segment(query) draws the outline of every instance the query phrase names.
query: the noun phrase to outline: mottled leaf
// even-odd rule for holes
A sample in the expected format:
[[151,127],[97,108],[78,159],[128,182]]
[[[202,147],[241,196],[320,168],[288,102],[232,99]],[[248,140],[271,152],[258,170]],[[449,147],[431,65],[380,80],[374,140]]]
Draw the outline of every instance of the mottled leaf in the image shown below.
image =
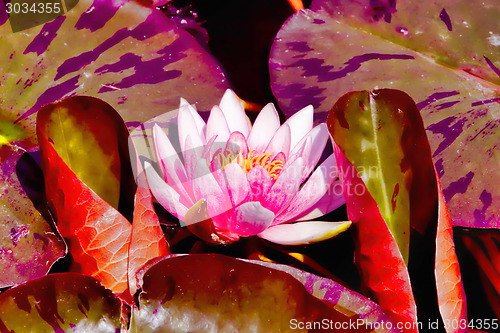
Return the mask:
[[356,263],[360,270],[363,286],[366,292],[383,308],[389,311],[394,321],[409,324],[407,332],[416,332],[415,324],[417,320],[416,306],[413,294],[408,271],[397,244],[382,216],[376,202],[367,190],[366,186],[355,168],[344,155],[339,147],[335,146],[335,154],[341,175],[348,216],[353,223],[355,242],[355,257]]
[[[109,135],[114,138],[109,143],[114,155],[119,155],[120,145],[126,145],[128,139],[123,137],[124,124],[117,113],[107,104],[94,98],[82,97],[72,97],[59,103],[47,105],[38,112],[37,123],[37,131],[43,172],[46,180],[46,191],[50,206],[57,222],[58,229],[63,237],[67,240],[74,263],[72,270],[96,277],[103,285],[117,293],[124,292],[127,288],[128,253],[132,226],[128,220],[80,179],[70,167],[71,161],[66,153],[59,155],[56,147],[64,153],[72,145],[79,147],[87,135],[101,144],[106,143],[105,139]],[[82,129],[96,127],[103,128],[104,138],[97,136],[95,132],[82,131],[83,135],[77,137],[72,141],[58,141],[61,129],[66,129],[59,124],[71,122]],[[104,166],[96,167],[94,172],[109,174]],[[116,168],[122,171],[123,160],[118,159]],[[93,150],[81,151],[91,159]],[[107,118],[106,122],[101,123],[94,120],[101,118]],[[60,119],[60,123],[53,123],[53,119]],[[128,155],[125,162],[130,162]],[[120,142],[116,142],[120,138],[124,139]]]
[[8,290],[0,295],[0,332],[120,332],[121,302],[110,291],[106,289],[95,279],[91,277],[73,273],[62,273],[43,277]]
[[[430,150],[419,112],[412,99],[403,92],[387,89],[348,93],[338,100],[330,112],[328,119],[328,127],[332,137],[347,159],[353,164],[355,169],[342,170],[346,173],[358,173],[368,191],[376,202],[381,215],[388,226],[398,245],[403,258],[407,263],[409,254],[410,226],[424,233],[427,226],[432,220],[437,199],[437,190]],[[359,190],[349,196],[358,195]]]
[[[317,298],[321,299],[338,311],[350,317],[352,322],[360,323],[363,320],[365,328],[378,328],[383,332],[400,332],[396,324],[384,311],[380,306],[372,301],[340,284],[329,279],[312,274],[287,265],[277,264],[260,261],[246,260],[252,263],[283,271],[291,275],[296,279],[303,284],[307,291]],[[386,325],[380,325],[383,321]]]
[[[445,199],[438,179],[439,199],[439,212],[436,239],[436,249],[435,268],[436,284],[439,306],[442,317],[445,322],[450,323],[456,322],[459,323],[467,322],[467,314],[466,297],[462,281],[458,259],[456,254],[451,220],[447,208]],[[467,328],[462,325],[448,325],[447,332],[467,332]]]
[[[331,110],[327,119],[329,130],[335,143],[334,148],[344,184],[343,188],[349,218],[353,220],[355,229],[356,261],[361,270],[363,283],[381,306],[410,322],[416,323],[415,303],[413,299],[412,288],[418,296],[419,305],[427,305],[426,300],[417,294],[423,292],[432,294],[427,281],[436,284],[439,307],[441,315],[446,323],[466,321],[465,295],[461,279],[460,269],[454,246],[452,227],[443,193],[438,185],[424,126],[418,108],[410,97],[402,91],[383,89],[370,92],[365,91],[348,93],[340,98]],[[419,232],[419,237],[412,236],[411,260],[433,260],[436,281],[425,278],[427,265],[421,263],[417,273],[419,279],[413,279],[410,287],[408,272],[394,244],[398,239],[391,222],[406,224],[410,234],[410,226]],[[429,236],[436,237],[435,244],[428,244],[424,241]],[[428,250],[422,246],[428,247],[435,258],[426,258]],[[439,204],[437,221],[435,215],[439,197]],[[451,324],[447,332],[456,332]]]
[[321,121],[338,98],[350,91],[383,88],[395,88],[406,91],[417,103],[421,111],[432,149],[434,162],[443,186],[443,191],[454,225],[481,227],[500,227],[499,206],[490,203],[500,198],[500,190],[491,179],[500,178],[498,147],[500,143],[499,121],[500,113],[500,32],[498,24],[500,9],[495,0],[475,2],[465,0],[423,1],[315,0],[312,5],[313,10],[300,11],[287,21],[278,34],[273,45],[270,62],[272,89],[283,111],[289,116],[308,104],[313,104],[317,113],[315,119]]
[[[0,234],[2,239],[8,238],[10,229],[43,220],[25,193],[14,170],[21,152],[17,147],[31,151],[38,149],[35,131],[36,112],[43,106],[69,95],[89,95],[101,98],[117,109],[131,128],[143,121],[170,110],[176,109],[181,96],[199,103],[198,107],[201,111],[208,110],[216,103],[228,85],[217,63],[188,33],[180,29],[160,12],[145,1],[127,0],[110,1],[106,0],[66,0],[67,13],[49,22],[13,34],[5,9],[4,1],[0,1],[0,171],[0,188],[9,192],[1,194],[0,209],[3,224],[9,225]],[[33,272],[46,270],[46,260],[42,259],[38,268],[33,266]]]
[[[331,330],[342,328],[346,331],[371,331],[369,324],[383,320],[393,324],[377,305],[368,300],[329,280],[282,265],[277,265],[254,261],[244,261],[213,254],[200,255],[174,256],[154,263],[143,275],[143,283],[138,306],[133,309],[131,328],[131,332],[151,332],[184,331],[199,332],[214,331],[263,332],[278,331],[282,332],[307,331],[298,327],[293,323],[317,322],[326,323]],[[316,293],[325,303],[310,294]],[[346,308],[336,306],[337,303],[346,304]]]
[[[131,159],[137,168],[135,149],[127,150],[128,134],[124,123],[116,111],[105,102],[92,97],[69,97],[57,103],[47,105],[38,112],[37,126],[43,170],[47,179],[46,191],[61,233],[68,241],[75,264],[73,270],[94,276],[106,286],[116,293],[123,293],[128,287],[130,291],[122,296],[128,300],[130,295],[136,292],[135,272],[150,259],[168,254],[168,247],[152,204],[152,198],[144,173],[138,174],[132,226],[129,221],[104,198],[109,192],[106,186],[115,186],[118,190],[107,196],[116,202],[128,202],[122,198],[136,186],[131,186]],[[110,177],[115,184],[106,184]],[[92,186],[83,181],[89,179]],[[77,162],[87,156],[86,161]],[[94,164],[84,164],[90,160]],[[94,179],[100,180],[93,184]]]
[[64,99],[57,103],[46,106],[39,114],[37,121],[38,130],[49,140],[56,152],[81,181],[91,188],[97,195],[117,209],[119,204],[121,183],[130,179],[131,175],[129,152],[127,145],[128,133],[127,128],[118,114],[109,104],[95,98],[77,96]]
[[[45,198],[29,199],[28,194],[35,196],[43,192],[44,181],[42,173],[37,163],[24,150],[8,145],[2,145],[0,149],[0,168],[3,172],[0,176],[0,195],[0,214],[1,218],[0,229],[0,288],[18,284],[45,275],[55,261],[65,255],[66,247],[62,239],[45,219],[41,213],[45,208]],[[12,209],[11,202],[17,203],[22,202],[32,211]],[[17,182],[10,182],[13,178]]]

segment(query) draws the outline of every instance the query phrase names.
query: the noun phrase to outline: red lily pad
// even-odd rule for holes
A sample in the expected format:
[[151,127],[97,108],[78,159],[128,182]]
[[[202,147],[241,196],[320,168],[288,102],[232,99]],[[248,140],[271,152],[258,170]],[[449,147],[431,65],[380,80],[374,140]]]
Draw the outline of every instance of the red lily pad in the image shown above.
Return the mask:
[[[381,215],[391,231],[405,262],[408,262],[410,235],[410,225],[424,234],[426,227],[432,220],[437,199],[437,191],[431,155],[421,118],[413,100],[403,92],[387,89],[371,91],[355,92],[346,94],[336,102],[329,115],[328,126],[333,139],[347,159],[354,165],[355,169],[343,169],[344,173],[358,173],[376,203]],[[356,199],[361,192],[354,187],[348,197]],[[344,177],[356,178],[352,174]],[[363,206],[356,207],[361,211]],[[351,212],[351,214],[363,214]]]
[[[442,191],[438,185],[429,147],[419,110],[411,98],[403,92],[390,89],[383,89],[370,92],[365,91],[348,93],[339,99],[328,115],[328,127],[335,144],[334,148],[341,175],[348,216],[355,230],[356,260],[362,276],[362,282],[368,294],[373,296],[385,310],[391,311],[395,320],[407,323],[405,331],[414,331],[417,320],[416,303],[412,291],[431,293],[422,281],[435,282],[440,312],[445,322],[455,321],[460,322],[467,321],[464,290],[454,244],[451,222]],[[419,279],[410,281],[401,244],[408,246],[412,260],[434,260],[434,277],[423,281],[421,276],[430,275],[426,265],[421,264],[417,272]],[[423,241],[411,246],[418,238],[412,237],[410,242],[410,226],[421,234],[420,239],[435,234],[435,244],[427,244]],[[414,253],[426,253],[430,250],[421,246],[429,246],[435,258],[426,258],[425,254],[419,256]],[[436,204],[439,210],[439,218],[435,218]],[[420,304],[428,304],[420,296]],[[457,331],[450,325],[448,332]]]
[[[198,102],[199,110],[209,110],[228,87],[227,83],[217,63],[195,40],[190,34],[180,29],[158,10],[144,1],[128,0],[113,1],[103,0],[81,0],[77,1],[65,1],[68,12],[49,22],[13,34],[5,11],[4,2],[0,2],[0,126],[0,187],[2,191],[0,199],[0,209],[3,223],[0,232],[2,242],[9,240],[10,230],[27,225],[45,238],[49,227],[35,208],[20,183],[15,168],[24,149],[30,151],[37,150],[37,139],[35,133],[36,114],[41,107],[67,96],[79,94],[99,97],[114,106],[130,127],[135,127],[143,121],[177,108],[180,96]],[[57,253],[42,257],[32,251],[33,261],[30,269],[39,277],[61,253],[61,245]],[[2,267],[11,267],[19,259],[20,264],[27,261],[19,257],[30,254],[23,251],[11,258],[1,255]],[[13,281],[6,284],[26,281],[26,277],[12,275]],[[26,250],[32,244],[39,250],[43,245],[36,242],[25,245]],[[1,248],[9,249],[4,243]]]
[[[468,322],[467,315],[466,296],[461,276],[459,262],[456,254],[453,236],[453,230],[451,221],[443,194],[438,179],[439,197],[439,211],[436,241],[436,249],[435,268],[436,284],[439,306],[442,317],[448,324],[456,322],[461,323]],[[450,324],[446,329],[447,333],[456,332],[467,332],[467,328],[463,325],[456,325]]]
[[[58,229],[63,237],[67,240],[74,262],[72,270],[96,277],[104,286],[116,293],[122,293],[129,289],[133,292],[136,290],[135,271],[149,259],[168,253],[168,247],[152,205],[152,198],[143,173],[139,175],[134,207],[133,225],[115,207],[128,205],[128,193],[135,190],[128,148],[128,134],[125,124],[116,111],[108,104],[95,98],[78,96],[68,98],[56,103],[47,105],[38,112],[37,128],[42,166],[46,180],[46,190],[48,201],[57,222]],[[118,188],[110,191],[105,184],[110,183]],[[101,168],[94,168],[97,162]],[[104,197],[116,204],[112,205]],[[127,293],[124,297],[131,296]]]
[[91,277],[73,273],[62,273],[43,277],[8,290],[0,295],[0,332],[119,332],[121,328],[121,301],[106,289],[95,279]]
[[[203,331],[216,330],[220,331],[259,332],[308,330],[306,325],[316,323],[332,326],[315,327],[324,329],[359,332],[371,332],[370,325],[378,324],[383,332],[396,331],[394,323],[371,301],[329,280],[286,266],[253,261],[244,261],[213,254],[174,256],[157,261],[144,270],[142,289],[137,306],[133,309],[130,332],[153,332],[165,330],[184,331]],[[386,320],[384,324],[380,325],[381,320]]]
[[287,21],[278,34],[273,45],[270,62],[272,89],[282,109],[288,116],[311,103],[317,112],[315,119],[322,121],[335,101],[349,91],[394,88],[406,91],[417,102],[428,134],[435,164],[454,225],[485,228],[500,228],[500,207],[481,200],[484,191],[495,201],[500,199],[500,190],[493,180],[500,178],[498,163],[500,99],[500,57],[498,21],[500,9],[495,0],[489,0],[478,3],[465,0],[421,1],[315,0],[309,10],[300,11]]

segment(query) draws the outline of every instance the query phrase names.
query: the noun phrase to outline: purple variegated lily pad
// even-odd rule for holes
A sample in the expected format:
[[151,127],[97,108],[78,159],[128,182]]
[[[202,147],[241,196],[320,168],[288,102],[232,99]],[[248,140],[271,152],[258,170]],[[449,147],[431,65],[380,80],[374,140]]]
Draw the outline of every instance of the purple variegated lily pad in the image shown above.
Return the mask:
[[287,21],[278,34],[273,45],[270,62],[272,89],[283,111],[289,116],[308,104],[313,104],[317,113],[315,119],[325,120],[328,112],[340,96],[350,91],[393,88],[405,91],[416,101],[421,111],[433,153],[434,162],[442,183],[444,193],[454,225],[483,228],[487,227],[500,228],[500,206],[492,204],[500,199],[500,189],[494,181],[500,179],[499,157],[500,132],[500,28],[498,21],[500,10],[496,0],[473,2],[465,0],[449,0],[437,2],[426,0],[419,1],[363,0],[317,0],[312,3],[311,10],[300,11]]
[[[44,218],[51,215],[42,214],[47,211],[44,202],[44,198],[40,197],[40,191],[44,186],[42,173],[35,160],[21,149],[15,151],[9,146],[4,145],[0,150],[0,169],[2,173],[0,177],[0,214],[1,218],[0,229],[0,288],[18,284],[45,275],[49,270],[54,262],[66,254],[66,245]],[[7,153],[10,158],[3,160]],[[26,209],[15,209],[18,207],[25,207]]]
[[364,297],[333,281],[289,266],[253,260],[241,260],[215,254],[202,254],[174,255],[153,259],[139,271],[138,276],[142,290],[138,297],[138,304],[133,307],[130,332],[150,332],[159,327],[174,331],[212,331],[266,332],[304,330],[306,323],[324,323],[321,327],[315,326],[316,330],[362,332],[374,331],[387,332],[399,332],[396,325],[379,305]]
[[[60,245],[55,256],[42,256],[36,254],[43,246],[31,242],[34,230],[51,231],[21,185],[16,170],[22,151],[36,151],[35,122],[37,111],[43,106],[70,95],[88,95],[97,97],[112,105],[121,115],[130,127],[135,127],[143,121],[177,108],[180,96],[196,102],[198,109],[208,111],[228,86],[223,74],[217,63],[195,40],[190,34],[180,29],[156,8],[138,0],[79,0],[75,6],[64,15],[42,25],[14,33],[5,11],[4,1],[0,1],[0,187],[0,207],[2,227],[0,231],[1,248],[10,241],[10,229],[29,224],[29,236],[20,237],[18,245],[24,248],[23,256],[33,256],[30,268],[35,276],[19,276],[8,283],[16,284],[46,273],[47,269],[62,254]],[[17,265],[16,258],[2,255],[1,267]],[[0,275],[9,274],[5,269]]]

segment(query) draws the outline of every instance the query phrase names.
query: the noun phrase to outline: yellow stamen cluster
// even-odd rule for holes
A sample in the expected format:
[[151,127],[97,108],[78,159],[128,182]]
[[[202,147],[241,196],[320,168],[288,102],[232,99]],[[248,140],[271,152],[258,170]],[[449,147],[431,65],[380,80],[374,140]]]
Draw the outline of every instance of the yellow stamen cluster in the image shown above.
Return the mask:
[[284,161],[280,159],[272,159],[273,154],[267,153],[253,156],[254,154],[254,150],[252,150],[245,156],[240,152],[236,154],[229,150],[225,150],[218,153],[214,155],[213,160],[218,161],[222,169],[232,162],[236,162],[242,169],[246,173],[256,166],[261,165],[275,181],[283,169]]

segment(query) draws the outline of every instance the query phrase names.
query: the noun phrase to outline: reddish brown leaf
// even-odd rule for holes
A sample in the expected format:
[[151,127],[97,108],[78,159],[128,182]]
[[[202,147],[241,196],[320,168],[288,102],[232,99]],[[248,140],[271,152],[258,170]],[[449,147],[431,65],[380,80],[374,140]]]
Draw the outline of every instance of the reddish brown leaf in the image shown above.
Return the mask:
[[[72,97],[61,102],[47,105],[39,111],[37,118],[37,132],[40,148],[41,162],[46,182],[46,191],[49,204],[55,216],[60,233],[67,241],[74,260],[72,270],[96,277],[103,285],[117,293],[127,290],[127,263],[131,229],[131,224],[115,209],[77,176],[70,166],[75,168],[83,178],[90,180],[100,179],[104,176],[119,180],[109,185],[119,185],[121,165],[119,154],[120,141],[127,132],[124,124],[119,115],[106,103],[94,98],[82,97]],[[106,189],[99,183],[104,194],[117,204],[119,200],[119,189]],[[87,143],[90,139],[96,143],[92,147]],[[87,163],[77,163],[86,157]],[[109,161],[104,166],[102,161]],[[106,142],[108,146],[103,148]]]
[[135,198],[134,213],[129,253],[128,275],[130,292],[133,296],[137,289],[136,272],[141,267],[150,259],[160,256],[170,254],[169,247],[159,223],[158,217],[155,212],[153,206],[151,193],[148,186],[145,174],[141,172],[138,176],[138,185]]
[[[467,322],[467,311],[465,293],[461,277],[460,269],[453,239],[453,233],[452,224],[441,187],[440,182],[438,178],[439,211],[436,240],[435,274],[438,297],[439,307],[442,317],[445,322],[456,322],[460,323]],[[460,324],[455,330],[453,325],[448,325],[447,332],[467,332],[466,328]]]
[[[370,306],[374,316],[364,316],[363,310],[372,304],[364,298],[362,309],[355,312],[343,313],[344,308],[339,309],[313,296],[300,281],[283,271],[280,265],[263,265],[214,254],[200,254],[165,258],[154,263],[144,272],[138,306],[133,309],[130,332],[149,332],[161,327],[162,331],[189,332],[269,332],[316,331],[369,332],[368,323],[380,324],[384,314],[375,306]],[[335,295],[336,286],[331,286],[316,277],[315,287],[323,289],[323,294],[330,292]],[[314,279],[311,273],[294,272],[305,280]],[[342,298],[329,301],[335,305],[343,302]],[[391,332],[382,325],[381,332]],[[322,323],[320,328],[317,323],[312,328],[313,322]],[[353,294],[353,302],[359,299]]]
[[[73,97],[54,104],[48,105],[39,111],[37,121],[37,131],[40,147],[42,166],[46,179],[46,191],[61,234],[67,239],[74,262],[72,270],[96,277],[106,287],[128,299],[136,290],[135,272],[148,260],[155,257],[168,254],[168,246],[153,208],[152,199],[145,177],[141,172],[135,198],[133,225],[117,210],[99,195],[101,193],[116,204],[120,201],[120,207],[127,203],[128,192],[136,186],[131,186],[129,181],[131,173],[129,152],[127,146],[128,133],[122,119],[115,110],[106,103],[95,98],[83,97]],[[88,186],[87,181],[92,182],[95,186]],[[82,161],[86,155],[88,161]],[[109,189],[109,186],[119,187]]]
[[[417,320],[416,306],[410,282],[408,271],[395,240],[381,215],[377,204],[369,192],[356,170],[347,159],[338,146],[335,146],[335,154],[341,173],[344,194],[346,201],[348,217],[353,223],[356,247],[355,258],[361,273],[363,283],[367,293],[371,296],[385,309],[391,312],[391,316],[395,322],[408,323],[409,327],[413,327]],[[416,329],[409,329],[405,332],[416,332]]]

